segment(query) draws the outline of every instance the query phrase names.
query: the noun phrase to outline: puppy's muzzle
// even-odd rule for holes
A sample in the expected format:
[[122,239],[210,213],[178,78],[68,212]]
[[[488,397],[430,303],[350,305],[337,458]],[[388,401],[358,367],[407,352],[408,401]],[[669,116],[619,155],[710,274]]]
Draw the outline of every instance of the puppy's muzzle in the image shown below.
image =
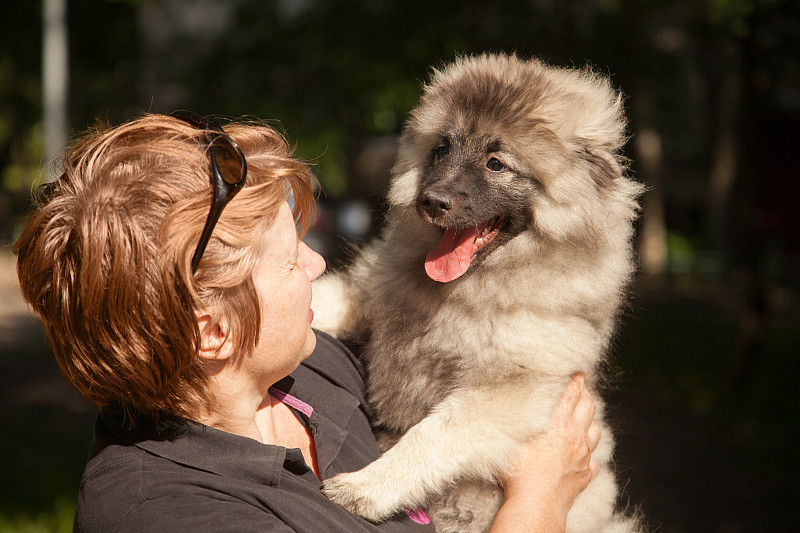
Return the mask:
[[417,210],[422,216],[434,221],[443,217],[449,213],[454,208],[454,200],[452,196],[443,192],[429,190],[424,192],[418,197],[417,204]]

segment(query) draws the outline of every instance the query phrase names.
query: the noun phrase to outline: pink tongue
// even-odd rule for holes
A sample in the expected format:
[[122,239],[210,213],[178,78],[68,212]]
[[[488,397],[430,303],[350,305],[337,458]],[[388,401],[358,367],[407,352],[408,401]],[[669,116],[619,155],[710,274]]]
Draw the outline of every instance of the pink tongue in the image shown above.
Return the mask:
[[473,245],[478,236],[477,228],[459,230],[446,229],[439,245],[428,254],[425,263],[425,270],[429,277],[436,281],[445,283],[453,280],[464,274],[469,268],[472,255]]

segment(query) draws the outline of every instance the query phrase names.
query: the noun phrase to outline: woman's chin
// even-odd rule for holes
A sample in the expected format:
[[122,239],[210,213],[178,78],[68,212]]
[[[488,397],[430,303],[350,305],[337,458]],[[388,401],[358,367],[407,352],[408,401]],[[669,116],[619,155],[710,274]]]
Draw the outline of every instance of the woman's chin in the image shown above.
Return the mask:
[[312,354],[316,346],[317,341],[315,331],[309,326],[308,333],[304,347],[302,355],[303,355],[302,359],[305,359]]

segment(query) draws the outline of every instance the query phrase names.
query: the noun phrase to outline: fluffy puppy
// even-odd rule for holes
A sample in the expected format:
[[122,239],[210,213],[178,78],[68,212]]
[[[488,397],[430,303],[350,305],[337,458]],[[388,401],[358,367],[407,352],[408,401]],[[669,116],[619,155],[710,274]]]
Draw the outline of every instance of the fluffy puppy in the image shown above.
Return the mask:
[[[325,492],[336,502],[375,522],[407,508],[427,507],[439,531],[485,531],[503,499],[498,484],[521,442],[547,429],[554,408],[571,374],[585,372],[590,388],[595,386],[626,286],[634,270],[630,244],[642,186],[628,178],[620,151],[626,130],[620,97],[606,78],[589,70],[562,69],[505,54],[462,58],[434,73],[402,134],[388,194],[389,209],[382,236],[364,248],[348,269],[322,277],[314,286],[315,326],[338,336],[365,339],[364,356],[370,400],[387,449],[382,457],[358,472],[339,475],[325,482]],[[611,465],[613,436],[602,420],[602,401],[595,395],[603,438],[593,456],[602,472],[578,498],[568,517],[568,531],[637,531],[637,521],[615,512],[618,491]]]

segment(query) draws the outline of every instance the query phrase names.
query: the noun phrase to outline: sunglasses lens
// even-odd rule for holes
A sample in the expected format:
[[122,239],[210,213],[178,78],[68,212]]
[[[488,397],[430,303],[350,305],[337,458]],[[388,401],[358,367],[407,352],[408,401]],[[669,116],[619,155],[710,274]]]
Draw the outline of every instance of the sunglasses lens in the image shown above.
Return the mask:
[[220,174],[223,180],[230,185],[234,185],[242,181],[243,175],[243,170],[242,161],[240,154],[232,144],[224,137],[221,136],[216,138],[213,144],[216,161]]
[[[207,153],[210,157],[212,164],[212,176],[211,181],[214,192],[212,206],[191,261],[192,272],[196,272],[213,230],[223,208],[244,183],[247,172],[247,167],[244,155],[235,143],[213,119],[205,118],[187,111],[177,111],[170,114],[175,118],[202,130],[206,130],[206,139],[210,148]],[[229,186],[223,186],[217,178],[217,173],[224,182]]]

